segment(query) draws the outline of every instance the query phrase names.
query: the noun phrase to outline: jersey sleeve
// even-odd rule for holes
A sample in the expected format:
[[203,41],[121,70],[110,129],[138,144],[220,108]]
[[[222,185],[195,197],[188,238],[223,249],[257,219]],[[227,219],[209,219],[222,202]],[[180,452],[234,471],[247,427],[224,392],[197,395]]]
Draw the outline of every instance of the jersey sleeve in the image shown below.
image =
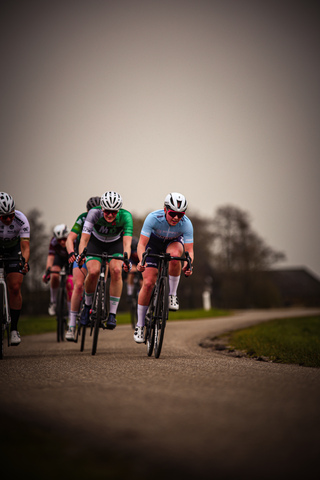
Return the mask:
[[126,236],[132,236],[133,234],[133,221],[132,216],[130,212],[126,210],[122,210],[123,218],[123,235]]
[[148,214],[146,218],[142,227],[141,234],[149,238],[150,238],[152,232],[153,224],[153,218],[152,214]]
[[89,211],[84,223],[82,231],[82,233],[91,234],[93,230],[94,224],[98,221],[101,216],[101,210],[99,210],[94,208]]
[[185,219],[187,220],[186,225],[185,231],[183,235],[184,237],[184,241],[186,244],[190,243],[194,243],[193,225],[189,219]]
[[71,230],[72,232],[77,234],[77,235],[81,234],[85,220],[86,216],[86,213],[82,213],[84,214],[79,215]]

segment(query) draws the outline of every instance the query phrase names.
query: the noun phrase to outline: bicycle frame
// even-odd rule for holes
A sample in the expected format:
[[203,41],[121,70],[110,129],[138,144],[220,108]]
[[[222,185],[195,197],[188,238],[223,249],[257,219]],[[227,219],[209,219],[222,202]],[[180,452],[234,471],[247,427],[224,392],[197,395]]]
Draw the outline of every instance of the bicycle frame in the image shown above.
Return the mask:
[[147,345],[147,352],[148,356],[151,356],[154,348],[154,353],[156,358],[159,358],[161,352],[166,324],[168,318],[169,306],[168,308],[169,285],[168,280],[169,262],[173,260],[187,261],[190,270],[192,269],[191,260],[188,252],[185,252],[185,256],[179,257],[175,257],[166,252],[159,254],[154,254],[150,253],[150,247],[144,252],[141,263],[144,266],[147,256],[157,258],[159,259],[157,278],[155,284],[151,297],[149,307],[146,316],[145,341]]
[[[129,265],[129,261],[126,253],[122,256],[109,255],[106,251],[101,254],[94,253],[90,254],[85,248],[82,254],[82,259],[86,256],[93,256],[101,258],[101,263],[100,272],[93,298],[92,308],[90,314],[89,325],[91,328],[91,336],[93,330],[92,356],[96,354],[98,338],[100,328],[105,328],[102,322],[106,319],[108,311],[107,312],[106,295],[106,278],[108,261],[112,259],[120,260]],[[81,343],[81,352],[84,348],[85,336],[86,328],[84,327],[81,332],[82,336]]]
[[10,346],[10,334],[9,330],[11,322],[9,300],[7,285],[6,280],[5,266],[5,262],[12,261],[16,261],[25,262],[20,251],[19,253],[19,257],[8,257],[0,254],[0,309],[1,333],[1,340],[0,359],[3,359],[4,353],[4,344],[3,346],[4,338],[4,334],[6,330],[7,336],[8,346]]
[[54,274],[59,274],[60,278],[59,287],[57,297],[57,304],[56,302],[57,308],[56,312],[57,322],[57,342],[64,341],[65,330],[66,324],[66,317],[68,313],[67,309],[65,308],[67,299],[66,285],[67,275],[69,274],[67,270],[68,267],[65,265],[63,265],[60,271],[54,270],[49,269],[48,273],[49,275]]

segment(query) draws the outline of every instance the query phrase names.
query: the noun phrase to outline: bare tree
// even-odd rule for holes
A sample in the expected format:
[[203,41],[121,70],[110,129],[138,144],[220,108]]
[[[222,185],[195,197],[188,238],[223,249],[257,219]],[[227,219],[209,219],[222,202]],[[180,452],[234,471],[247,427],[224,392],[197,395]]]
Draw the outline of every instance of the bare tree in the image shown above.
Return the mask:
[[267,269],[276,262],[284,260],[286,255],[282,252],[276,251],[267,245],[261,237],[252,230],[250,217],[248,213],[235,206],[228,205],[218,208],[213,221],[213,242],[214,264],[218,270],[239,272],[250,271],[258,271]]

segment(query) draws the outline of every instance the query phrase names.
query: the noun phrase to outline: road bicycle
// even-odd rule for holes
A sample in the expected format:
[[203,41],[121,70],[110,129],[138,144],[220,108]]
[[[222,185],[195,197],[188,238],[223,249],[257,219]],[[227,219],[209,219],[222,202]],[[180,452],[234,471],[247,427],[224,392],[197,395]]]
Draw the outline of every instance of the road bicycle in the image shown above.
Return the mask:
[[101,262],[100,273],[93,298],[92,307],[90,311],[88,324],[85,326],[81,324],[81,342],[80,351],[84,351],[85,340],[87,327],[90,327],[90,337],[93,333],[92,351],[92,355],[96,355],[99,332],[101,328],[106,329],[107,328],[104,323],[108,317],[108,311],[106,299],[107,295],[106,286],[107,288],[107,283],[106,274],[108,261],[112,259],[121,260],[130,268],[130,263],[126,251],[123,256],[111,254],[104,252],[102,254],[92,253],[93,254],[87,253],[87,249],[85,249],[79,257],[79,260],[83,259],[87,256],[92,256],[101,258]]
[[172,256],[166,252],[159,254],[154,254],[150,253],[151,249],[147,248],[142,257],[141,265],[144,266],[147,256],[159,259],[157,278],[152,293],[145,320],[145,327],[144,342],[147,346],[147,355],[151,356],[154,349],[154,354],[155,358],[159,358],[161,352],[166,324],[168,319],[169,307],[169,262],[173,260],[178,260],[182,262],[187,261],[188,263],[188,270],[192,270],[191,259],[188,252],[185,252],[185,255],[180,257]]
[[0,255],[0,313],[1,335],[1,342],[0,359],[3,359],[4,355],[4,343],[5,333],[7,336],[8,346],[10,346],[10,326],[11,322],[9,302],[7,285],[6,282],[5,263],[10,262],[14,262],[19,261],[22,266],[25,262],[21,252],[19,252],[17,257],[11,257],[1,254]]
[[59,286],[57,294],[56,310],[57,328],[57,342],[64,341],[65,339],[65,334],[67,326],[68,316],[67,291],[66,284],[67,286],[67,277],[71,274],[69,265],[63,265],[60,271],[49,268],[46,273],[47,278],[49,278],[51,274],[55,273],[59,274],[60,278]]

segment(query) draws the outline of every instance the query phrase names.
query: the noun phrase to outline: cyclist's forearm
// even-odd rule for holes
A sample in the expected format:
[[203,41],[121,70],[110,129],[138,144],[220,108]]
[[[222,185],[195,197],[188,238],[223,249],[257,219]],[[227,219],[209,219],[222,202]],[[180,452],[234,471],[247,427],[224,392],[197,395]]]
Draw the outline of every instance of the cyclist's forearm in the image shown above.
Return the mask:
[[68,254],[69,254],[74,251],[74,241],[76,240],[77,236],[77,234],[73,232],[70,232],[67,238],[66,243],[66,247]]
[[132,237],[130,236],[123,236],[123,251],[127,253],[128,255],[128,259],[130,259],[131,253],[131,249]]
[[30,244],[29,240],[20,240],[21,253],[24,258],[26,263],[28,263],[30,258]]
[[145,252],[147,244],[148,244],[149,238],[143,235],[140,235],[140,237],[137,248],[137,253],[139,260],[139,262],[141,262],[143,253]]
[[90,236],[91,236],[90,234],[82,233],[82,234],[79,247],[79,253],[80,255],[83,251],[85,247],[86,248],[89,242]]

